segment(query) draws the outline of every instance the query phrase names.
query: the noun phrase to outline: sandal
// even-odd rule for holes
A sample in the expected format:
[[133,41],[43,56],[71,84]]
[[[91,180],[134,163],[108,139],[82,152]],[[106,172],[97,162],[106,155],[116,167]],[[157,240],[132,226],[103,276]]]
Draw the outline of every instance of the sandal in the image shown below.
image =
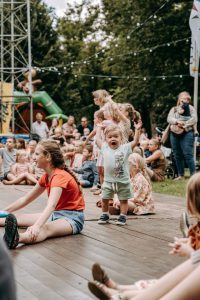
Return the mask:
[[109,279],[109,278],[106,273],[98,263],[95,263],[92,267],[92,272],[93,278],[94,280],[104,284],[106,284],[106,283]]
[[12,214],[9,214],[6,219],[5,222],[5,233],[3,237],[4,240],[6,244],[9,249],[13,249],[16,248],[19,243],[19,235],[17,225],[17,221],[16,217]]
[[[112,295],[109,292],[109,288],[108,288],[103,284],[97,281],[93,281],[95,282],[88,282],[88,287],[92,294],[96,296],[98,299],[105,300],[128,300],[128,298],[127,297],[123,297],[121,294],[116,291],[116,294]],[[108,289],[108,291],[105,290]],[[111,288],[110,290],[112,290]]]

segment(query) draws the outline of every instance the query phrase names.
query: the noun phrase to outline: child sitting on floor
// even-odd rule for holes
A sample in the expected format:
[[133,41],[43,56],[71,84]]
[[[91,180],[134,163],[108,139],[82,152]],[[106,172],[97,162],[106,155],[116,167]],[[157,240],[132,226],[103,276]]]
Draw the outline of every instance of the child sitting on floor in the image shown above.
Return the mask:
[[[133,194],[132,198],[128,200],[128,212],[138,215],[141,215],[150,213],[154,213],[155,209],[154,208],[154,203],[152,193],[152,189],[150,179],[146,171],[145,162],[144,158],[140,155],[136,153],[132,153],[128,158],[131,181],[131,185]],[[113,205],[115,208],[119,209],[120,205],[119,200],[114,200],[114,204]]]
[[81,168],[74,168],[73,171],[78,174],[80,174],[79,177],[79,181],[82,187],[92,187],[93,185],[95,186],[98,184],[99,180],[99,175],[97,170],[96,163],[92,158],[93,154],[93,146],[91,145],[86,145],[83,150],[83,163]]
[[7,185],[18,184],[25,184],[30,185],[38,183],[33,173],[33,169],[29,163],[27,163],[27,154],[25,150],[21,149],[20,151],[19,149],[16,155],[16,162],[11,168],[11,170],[7,177],[9,179],[7,180],[3,180],[3,183]]

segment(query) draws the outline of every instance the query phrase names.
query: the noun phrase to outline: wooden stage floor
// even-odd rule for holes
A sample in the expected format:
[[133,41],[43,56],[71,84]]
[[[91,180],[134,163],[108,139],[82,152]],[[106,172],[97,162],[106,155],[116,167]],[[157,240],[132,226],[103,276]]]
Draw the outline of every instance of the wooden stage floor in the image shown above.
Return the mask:
[[[17,289],[18,300],[28,299],[55,300],[67,299],[78,300],[95,299],[88,290],[87,283],[91,278],[91,267],[94,262],[98,262],[104,266],[110,276],[117,281],[125,284],[130,284],[139,279],[159,277],[182,261],[182,259],[170,256],[168,244],[172,240],[174,236],[181,236],[179,229],[179,217],[185,206],[185,199],[170,196],[155,194],[156,209],[157,213],[154,215],[140,216],[129,216],[128,223],[125,227],[120,227],[114,224],[101,225],[96,224],[101,211],[95,204],[99,196],[93,196],[89,190],[84,190],[86,205],[86,220],[84,229],[81,235],[50,239],[42,243],[29,246],[23,246],[11,251],[13,259]],[[0,209],[21,196],[31,188],[24,186],[8,186],[0,185]],[[23,211],[26,212],[38,212],[42,210],[44,206],[46,195],[45,194]],[[4,229],[0,229],[1,236]]]

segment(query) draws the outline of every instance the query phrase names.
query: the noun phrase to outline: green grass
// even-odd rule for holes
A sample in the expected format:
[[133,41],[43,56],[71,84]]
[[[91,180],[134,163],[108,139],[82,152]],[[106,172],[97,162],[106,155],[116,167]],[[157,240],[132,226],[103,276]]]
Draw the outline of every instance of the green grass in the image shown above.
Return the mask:
[[153,182],[153,192],[164,194],[172,195],[181,197],[185,197],[186,187],[186,186],[188,179],[180,180],[181,181],[176,181],[168,179],[164,179],[166,180],[163,182]]

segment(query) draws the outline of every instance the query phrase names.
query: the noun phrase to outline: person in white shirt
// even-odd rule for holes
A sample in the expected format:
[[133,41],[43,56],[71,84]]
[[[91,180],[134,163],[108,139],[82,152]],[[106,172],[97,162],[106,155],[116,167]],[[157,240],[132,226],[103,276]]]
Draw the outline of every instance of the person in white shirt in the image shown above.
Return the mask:
[[32,125],[32,133],[39,135],[41,139],[45,139],[49,137],[48,136],[49,130],[46,122],[42,121],[43,119],[43,115],[41,113],[37,113],[36,116],[36,120]]

